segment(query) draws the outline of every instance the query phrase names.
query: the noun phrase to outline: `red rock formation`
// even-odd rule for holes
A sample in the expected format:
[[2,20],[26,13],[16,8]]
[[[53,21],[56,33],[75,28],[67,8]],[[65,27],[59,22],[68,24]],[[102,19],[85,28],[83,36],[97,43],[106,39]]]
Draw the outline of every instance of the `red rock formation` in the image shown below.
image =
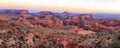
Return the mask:
[[93,16],[90,14],[79,14],[81,15],[72,16],[68,16],[68,19],[73,20],[88,20],[93,19]]
[[88,20],[93,19],[93,16],[90,14],[81,14],[80,16],[81,20]]
[[29,14],[28,10],[21,10],[20,14],[23,15]]
[[10,19],[6,17],[2,16],[0,16],[0,20],[3,21],[4,21],[8,22]]
[[64,25],[78,25],[81,19],[82,20],[89,20],[93,19],[92,15],[90,14],[82,14],[74,16],[69,16],[66,18],[68,19],[63,21]]
[[[30,15],[22,15],[17,18],[12,18],[11,21],[12,25],[15,26],[19,26],[23,27],[27,26],[32,25],[30,21],[29,23],[29,19],[28,21],[27,19],[32,16]],[[12,20],[13,20],[13,21],[12,22]]]
[[40,18],[39,16],[35,16],[34,19],[34,21],[32,21],[32,24],[35,24],[40,25],[44,27],[48,27],[55,28],[53,27],[58,28],[63,26],[61,21],[56,17],[52,15],[47,15],[45,16],[43,17],[45,18]]
[[[86,20],[87,21],[83,20],[85,21],[81,21],[79,24],[79,27],[84,29],[87,30],[91,30],[97,32],[102,32],[111,30],[115,30],[120,27],[119,21],[110,20],[112,21],[109,20],[107,21],[102,20],[104,21],[96,21],[98,22],[94,21],[90,22]],[[113,21],[114,21],[114,22],[113,23]],[[114,25],[114,23],[115,23],[115,24]]]
[[[120,27],[120,20],[94,20],[94,19],[91,14],[82,14],[74,16],[68,16],[66,20],[61,20],[54,15],[50,12],[44,12],[46,13],[42,12],[45,14],[38,14],[34,16],[30,15],[27,10],[20,10],[19,12],[22,14],[17,18],[12,18],[11,20],[5,17],[0,17],[0,20],[4,21],[11,22],[12,25],[17,26],[24,26],[24,27],[29,25],[34,26],[40,26],[54,28],[60,28],[64,26],[74,25],[75,26],[79,26],[77,27],[81,28],[85,30],[89,30],[97,32],[102,32],[110,30],[118,30]],[[17,11],[15,10],[10,11],[12,10],[10,10],[6,10],[13,13]],[[3,11],[1,12],[5,12],[7,11]]]
[[78,25],[79,21],[73,20],[64,20],[63,23],[65,26],[68,25]]
[[102,24],[106,26],[115,26],[113,27],[118,26],[120,25],[120,20],[104,20],[100,22]]

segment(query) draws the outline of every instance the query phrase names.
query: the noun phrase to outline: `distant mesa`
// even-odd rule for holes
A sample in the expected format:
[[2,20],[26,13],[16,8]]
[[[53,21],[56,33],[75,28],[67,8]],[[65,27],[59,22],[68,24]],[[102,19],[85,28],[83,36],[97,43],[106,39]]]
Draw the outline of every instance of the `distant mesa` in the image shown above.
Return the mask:
[[29,14],[29,11],[27,10],[0,10],[0,13],[3,14],[14,14],[18,15],[23,14]]

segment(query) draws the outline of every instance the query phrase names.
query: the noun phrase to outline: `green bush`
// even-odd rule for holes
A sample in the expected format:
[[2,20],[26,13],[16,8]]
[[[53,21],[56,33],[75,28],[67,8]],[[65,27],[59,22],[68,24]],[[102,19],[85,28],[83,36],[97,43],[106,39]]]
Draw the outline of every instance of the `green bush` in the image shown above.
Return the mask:
[[112,43],[112,47],[115,48],[120,48],[120,41],[116,41]]

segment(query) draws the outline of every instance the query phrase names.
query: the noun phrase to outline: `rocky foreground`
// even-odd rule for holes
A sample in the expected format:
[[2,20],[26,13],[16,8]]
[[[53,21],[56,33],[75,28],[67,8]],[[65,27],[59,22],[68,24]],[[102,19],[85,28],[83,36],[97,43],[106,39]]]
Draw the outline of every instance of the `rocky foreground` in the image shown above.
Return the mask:
[[30,14],[28,11],[24,10],[17,11],[13,10],[14,11],[8,10],[2,10],[0,13],[7,14],[17,14],[18,16],[19,17],[6,18],[8,17],[0,16],[0,48],[120,48],[119,44],[117,44],[113,43],[120,40],[120,20],[114,20],[112,19],[108,20],[96,19],[90,14],[85,14],[69,15],[71,14],[67,13],[66,17],[60,17],[63,15],[59,14],[55,14],[51,12],[42,12],[34,14]]

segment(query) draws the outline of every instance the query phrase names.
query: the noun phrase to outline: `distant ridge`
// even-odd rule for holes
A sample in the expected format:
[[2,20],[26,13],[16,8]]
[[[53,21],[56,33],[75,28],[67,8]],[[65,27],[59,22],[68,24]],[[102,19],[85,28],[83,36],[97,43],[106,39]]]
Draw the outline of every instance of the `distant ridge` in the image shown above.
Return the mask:
[[[94,17],[99,19],[100,18],[105,18],[103,19],[109,18],[113,18],[111,19],[117,18],[115,19],[120,19],[120,13],[113,13],[101,12],[67,12],[73,15],[78,14],[92,14],[93,16]],[[14,10],[18,11],[25,10],[29,12],[30,13],[38,13],[42,11],[43,10],[33,10],[21,9],[12,9],[0,8],[0,14],[2,14],[1,11],[6,10]],[[56,14],[61,14],[65,11],[49,11]],[[45,12],[47,12],[46,10]]]

